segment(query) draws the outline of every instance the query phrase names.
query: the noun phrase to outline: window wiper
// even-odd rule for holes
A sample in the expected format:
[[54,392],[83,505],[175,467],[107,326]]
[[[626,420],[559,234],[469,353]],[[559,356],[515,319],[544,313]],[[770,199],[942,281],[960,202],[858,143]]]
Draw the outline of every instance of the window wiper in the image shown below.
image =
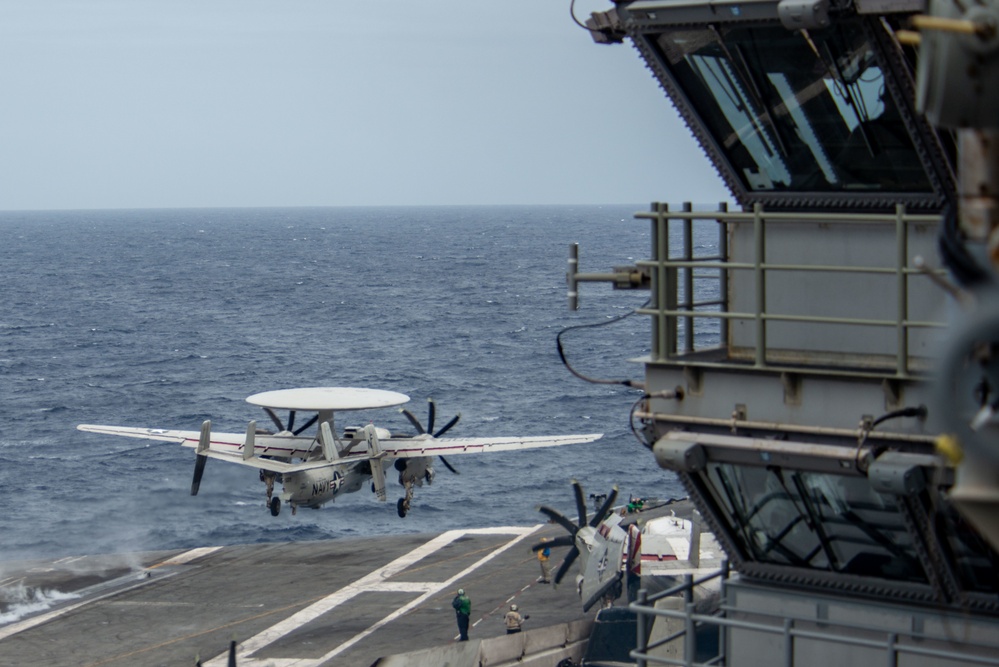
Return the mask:
[[[809,498],[807,489],[801,480],[799,473],[795,473],[791,475],[796,489],[810,519],[810,526],[815,533],[820,543],[828,561],[831,570],[839,570],[838,560],[832,548],[831,542],[825,531],[821,518],[816,511]],[[783,479],[781,473],[781,483],[784,484]]]
[[862,113],[839,65],[827,42],[822,43],[831,63],[822,55],[807,30],[803,29],[799,31],[815,55],[825,68],[830,78],[834,81],[842,96],[852,110],[857,121],[857,128],[871,157],[876,157],[873,141],[864,122],[869,120],[865,111]]
[[[782,553],[788,550],[783,544],[783,540],[790,534],[793,529],[806,519],[799,514],[790,522],[776,535],[772,536],[767,535],[767,543],[763,551],[764,554],[768,554],[772,550],[776,550]],[[805,561],[810,560],[808,557]]]
[[737,532],[742,533],[744,541],[748,547],[753,547],[754,545],[750,531],[750,522],[745,513],[742,503],[738,502],[731,484],[723,470],[719,467],[715,471],[721,487],[729,503]]
[[854,510],[850,509],[842,513],[843,517],[852,525],[860,530],[874,542],[896,557],[906,563],[908,567],[915,571],[923,573],[923,569],[918,559],[906,551],[892,540],[859,516]]
[[[765,127],[760,123],[756,113],[750,108],[748,115],[757,131],[761,136],[772,141],[776,146],[780,155],[786,158],[788,154],[787,148],[782,138],[774,125],[774,119],[769,109],[763,102],[762,94],[759,88],[744,60],[736,60],[726,44],[716,26],[710,23],[709,28],[712,32],[719,47],[724,54],[729,64],[742,80],[753,105],[761,114],[766,116],[774,129],[774,133],[768,133]],[[768,146],[769,141],[764,141],[764,146]]]
[[764,102],[765,98],[762,87],[757,79],[754,70],[750,67],[743,47],[737,44],[734,51],[738,56],[744,77],[749,83],[757,101],[769,120],[774,134],[774,139],[782,155],[786,157],[790,154],[778,120],[777,115],[772,107]]
[[736,533],[741,535],[747,550],[751,552],[754,559],[762,560],[772,550],[776,551],[784,557],[788,563],[797,566],[807,566],[807,562],[799,555],[789,548],[779,542],[775,542],[767,535],[768,548],[761,553],[762,545],[758,544],[753,533],[753,517],[759,510],[759,506],[754,506],[747,515],[745,503],[738,499],[746,497],[741,492],[737,494],[733,488],[734,482],[730,480],[721,468],[714,470],[720,485],[729,503]]

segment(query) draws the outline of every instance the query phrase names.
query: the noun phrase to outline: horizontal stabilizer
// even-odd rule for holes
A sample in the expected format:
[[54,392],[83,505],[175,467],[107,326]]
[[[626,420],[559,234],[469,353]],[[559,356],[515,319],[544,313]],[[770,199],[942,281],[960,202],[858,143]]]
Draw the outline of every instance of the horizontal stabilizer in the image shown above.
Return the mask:
[[329,467],[330,463],[324,460],[318,460],[296,463],[257,456],[245,458],[238,452],[234,453],[220,452],[213,449],[202,455],[213,459],[220,460],[278,473],[289,473]]

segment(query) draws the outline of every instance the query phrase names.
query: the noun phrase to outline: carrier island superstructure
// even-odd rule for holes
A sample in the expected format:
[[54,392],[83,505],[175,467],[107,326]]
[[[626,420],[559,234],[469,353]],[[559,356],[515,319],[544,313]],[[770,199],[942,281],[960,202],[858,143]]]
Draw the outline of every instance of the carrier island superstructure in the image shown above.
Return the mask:
[[[616,287],[650,287],[651,353],[643,360],[646,397],[631,416],[659,466],[675,472],[729,559],[721,598],[706,611],[692,605],[671,613],[644,596],[631,607],[640,612],[638,664],[803,665],[926,665],[999,664],[999,576],[996,533],[999,450],[994,413],[999,407],[999,296],[994,281],[999,234],[995,234],[999,93],[996,57],[998,15],[991,4],[904,0],[673,0],[621,2],[585,21],[596,43],[632,43],[729,189],[736,204],[708,211],[657,203],[635,217],[651,227],[651,257],[608,274],[586,273],[606,258],[570,259],[570,298],[588,280],[612,280]],[[651,624],[652,617],[673,618],[672,637],[686,643],[676,651]]]

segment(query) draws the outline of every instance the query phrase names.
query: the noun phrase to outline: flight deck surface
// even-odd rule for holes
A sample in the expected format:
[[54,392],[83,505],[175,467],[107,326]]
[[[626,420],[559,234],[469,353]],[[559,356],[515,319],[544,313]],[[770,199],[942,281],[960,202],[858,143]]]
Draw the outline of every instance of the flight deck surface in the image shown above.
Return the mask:
[[[379,657],[455,642],[457,629],[451,602],[459,586],[472,598],[472,640],[504,635],[503,615],[513,601],[529,616],[525,630],[585,618],[574,582],[575,567],[557,588],[537,582],[540,569],[530,546],[542,538],[565,534],[557,525],[539,524],[535,526],[457,530],[435,535],[406,535],[305,542],[203,548],[186,551],[75,557],[52,562],[0,563],[0,594],[18,588],[64,599],[44,611],[0,626],[0,666],[75,665],[82,667],[138,665],[189,665],[199,656],[205,665],[225,665],[230,640],[239,642],[238,665],[307,666],[334,665],[369,666]],[[562,549],[552,554],[553,567],[560,562]],[[12,608],[3,602],[0,617]]]

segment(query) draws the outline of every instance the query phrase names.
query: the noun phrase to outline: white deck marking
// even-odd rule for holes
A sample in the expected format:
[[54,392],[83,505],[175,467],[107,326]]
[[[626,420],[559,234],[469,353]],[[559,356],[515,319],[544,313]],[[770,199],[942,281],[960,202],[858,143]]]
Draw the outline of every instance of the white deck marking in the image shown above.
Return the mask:
[[156,567],[185,564],[197,558],[208,555],[222,549],[221,545],[213,547],[205,547],[193,549],[156,564],[151,567]]
[[54,561],[54,564],[64,565],[86,558],[85,556],[78,556],[72,557],[68,556],[58,560]]
[[[251,667],[258,664],[274,665],[278,667],[316,667],[330,660],[400,616],[423,603],[437,592],[448,587],[522,541],[541,528],[543,523],[530,527],[518,527],[456,530],[445,532],[417,548],[307,607],[242,643],[238,646],[237,663],[242,667]],[[356,596],[366,592],[386,592],[423,592],[419,596],[395,610],[376,623],[335,647],[322,657],[315,659],[268,659],[261,661],[252,655]],[[432,582],[390,582],[386,580],[465,535],[514,535],[513,539],[498,547],[468,567],[444,581]],[[224,667],[228,661],[228,651],[204,663],[205,667]]]

